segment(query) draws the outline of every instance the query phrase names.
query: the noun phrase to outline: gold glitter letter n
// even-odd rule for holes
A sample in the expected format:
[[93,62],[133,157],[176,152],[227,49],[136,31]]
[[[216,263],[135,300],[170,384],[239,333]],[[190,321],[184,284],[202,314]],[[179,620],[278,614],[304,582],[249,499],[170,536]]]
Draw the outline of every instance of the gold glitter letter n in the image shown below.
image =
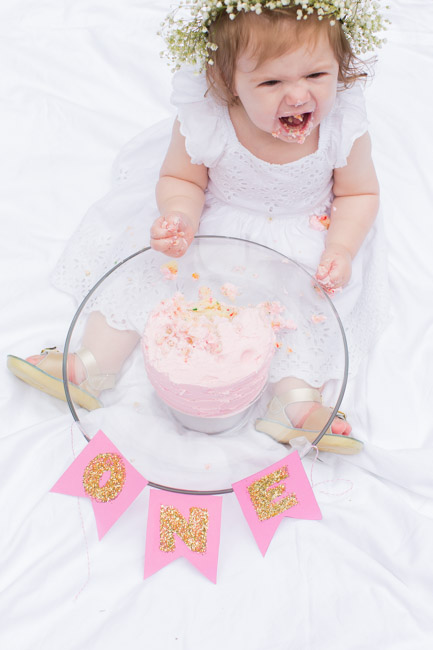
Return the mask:
[[160,550],[164,552],[174,552],[176,547],[174,536],[175,532],[192,552],[206,553],[208,522],[209,524],[209,518],[207,509],[192,507],[189,510],[190,516],[188,522],[183,516],[175,507],[161,505],[160,512]]
[[276,498],[282,495],[285,491],[285,486],[281,485],[273,487],[272,486],[289,477],[287,465],[257,480],[247,487],[253,505],[260,520],[267,520],[282,513],[288,509],[298,504],[296,495],[293,493],[277,502],[272,501]]

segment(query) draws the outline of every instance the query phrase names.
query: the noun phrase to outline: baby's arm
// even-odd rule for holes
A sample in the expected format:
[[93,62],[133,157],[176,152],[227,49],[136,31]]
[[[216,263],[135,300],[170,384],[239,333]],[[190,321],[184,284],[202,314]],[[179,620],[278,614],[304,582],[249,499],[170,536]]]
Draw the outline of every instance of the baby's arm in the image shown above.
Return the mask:
[[332,291],[345,285],[350,280],[352,261],[358,251],[375,220],[379,204],[379,187],[371,155],[371,142],[368,132],[358,139],[354,143],[345,167],[335,169],[333,191],[335,197],[331,208],[330,225],[327,235],[324,249],[316,274],[317,279],[327,290]]
[[151,228],[151,247],[173,257],[179,257],[184,254],[191,243],[198,228],[204,204],[204,194],[208,181],[208,174],[206,166],[193,164],[185,148],[185,139],[180,132],[180,123],[176,120],[173,129],[171,142],[160,172],[160,176],[156,189],[156,197],[161,216],[154,222]]

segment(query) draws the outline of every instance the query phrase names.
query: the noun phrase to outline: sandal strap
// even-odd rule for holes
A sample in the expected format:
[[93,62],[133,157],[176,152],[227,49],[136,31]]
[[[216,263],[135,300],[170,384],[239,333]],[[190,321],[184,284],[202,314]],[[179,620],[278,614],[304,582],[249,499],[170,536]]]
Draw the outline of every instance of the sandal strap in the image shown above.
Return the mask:
[[268,405],[265,418],[256,421],[256,428],[261,431],[263,426],[267,429],[272,429],[272,433],[265,431],[280,442],[287,442],[292,438],[302,436],[306,433],[312,433],[308,429],[308,423],[311,416],[307,416],[302,428],[295,428],[289,418],[286,412],[286,407],[292,404],[302,402],[311,402],[322,403],[322,398],[319,390],[309,387],[304,387],[300,388],[294,388],[273,397]]
[[299,388],[291,389],[279,395],[275,395],[269,403],[266,417],[282,422],[288,429],[295,430],[286,412],[286,407],[292,404],[302,402],[322,402],[321,395],[317,389],[305,387],[303,388]]
[[323,399],[319,390],[311,387],[302,387],[300,388],[293,388],[286,391],[276,396],[280,402],[283,407],[289,406],[289,405],[300,402],[315,402],[321,404]]
[[82,348],[75,353],[82,362],[88,378],[80,386],[86,389],[87,387],[93,390],[100,391],[113,388],[116,383],[116,374],[102,374],[100,371],[99,366],[93,354],[86,348]]

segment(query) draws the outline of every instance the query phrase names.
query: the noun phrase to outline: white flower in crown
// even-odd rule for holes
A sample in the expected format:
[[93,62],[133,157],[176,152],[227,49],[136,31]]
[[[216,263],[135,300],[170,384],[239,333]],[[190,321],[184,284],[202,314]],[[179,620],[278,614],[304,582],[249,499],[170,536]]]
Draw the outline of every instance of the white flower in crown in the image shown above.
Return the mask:
[[344,32],[356,55],[362,54],[381,46],[386,41],[377,34],[384,30],[389,21],[380,14],[381,6],[379,0],[203,0],[180,0],[179,6],[169,14],[162,24],[161,34],[166,41],[167,51],[162,53],[174,64],[174,69],[178,69],[183,64],[187,63],[204,69],[207,64],[213,64],[212,53],[218,47],[208,39],[209,27],[222,13],[227,13],[233,21],[240,12],[254,12],[259,15],[264,8],[269,10],[280,9],[286,7],[297,7],[297,20],[306,20],[310,14],[316,13],[320,21],[326,16],[332,25],[340,21]]

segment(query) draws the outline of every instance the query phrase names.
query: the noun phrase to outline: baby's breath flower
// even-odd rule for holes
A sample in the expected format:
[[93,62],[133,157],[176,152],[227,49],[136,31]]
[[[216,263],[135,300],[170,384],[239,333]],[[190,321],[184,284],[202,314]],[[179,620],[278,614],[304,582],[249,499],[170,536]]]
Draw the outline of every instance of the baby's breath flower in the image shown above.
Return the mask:
[[241,11],[254,12],[259,16],[264,9],[272,10],[287,7],[297,7],[296,16],[298,20],[305,20],[314,12],[320,21],[325,17],[330,19],[330,25],[334,25],[339,21],[346,36],[350,43],[355,54],[362,54],[381,46],[386,40],[377,35],[385,29],[389,20],[383,18],[380,12],[380,2],[374,0],[180,0],[179,7],[169,14],[162,24],[162,30],[159,34],[165,39],[167,48],[164,54],[174,65],[175,70],[185,63],[197,66],[202,70],[208,65],[215,65],[210,53],[217,49],[216,45],[209,40],[209,28],[222,13],[227,13],[232,21]]

